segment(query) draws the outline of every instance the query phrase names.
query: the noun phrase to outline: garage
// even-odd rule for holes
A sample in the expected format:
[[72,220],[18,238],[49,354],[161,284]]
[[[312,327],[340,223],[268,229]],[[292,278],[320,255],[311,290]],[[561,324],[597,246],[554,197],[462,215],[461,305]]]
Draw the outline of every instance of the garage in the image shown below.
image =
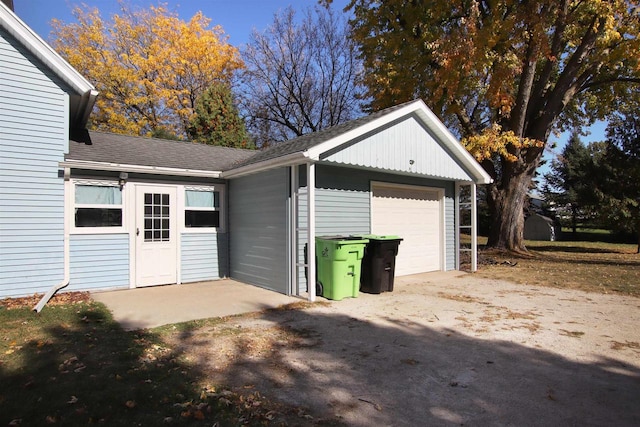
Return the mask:
[[372,183],[371,216],[371,229],[373,234],[385,235],[390,234],[398,235],[404,239],[400,246],[396,261],[396,276],[443,270],[443,236],[442,203],[445,191],[441,189],[415,186],[381,183]]

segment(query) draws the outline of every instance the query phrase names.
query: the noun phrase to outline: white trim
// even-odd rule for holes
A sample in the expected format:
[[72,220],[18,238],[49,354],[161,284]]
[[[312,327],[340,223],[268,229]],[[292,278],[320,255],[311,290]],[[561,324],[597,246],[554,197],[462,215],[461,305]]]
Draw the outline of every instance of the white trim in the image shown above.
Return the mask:
[[70,205],[68,210],[69,214],[69,233],[73,235],[90,235],[119,234],[128,234],[129,230],[127,227],[127,213],[126,194],[127,196],[126,184],[121,190],[121,205],[112,204],[108,205],[104,204],[78,204],[82,207],[89,208],[111,208],[115,209],[120,208],[122,212],[122,225],[118,227],[77,227],[75,224],[75,210],[78,205],[75,201],[75,190],[77,185],[112,187],[119,187],[118,182],[111,180],[88,179],[76,178],[71,178],[69,181],[71,184],[69,200]]
[[299,246],[297,229],[298,229],[298,179],[299,177],[297,164],[290,167],[290,189],[289,224],[289,295],[300,295],[298,263],[298,254]]
[[372,209],[374,193],[374,187],[384,187],[394,189],[407,189],[412,190],[437,192],[437,195],[439,207],[439,223],[440,245],[439,262],[438,262],[440,271],[446,271],[446,225],[445,192],[445,188],[396,183],[378,181],[370,181],[370,231],[373,232],[371,227],[374,219],[374,210]]
[[418,100],[399,109],[370,122],[360,127],[344,133],[313,147],[308,150],[308,157],[314,160],[318,160],[322,154],[335,149],[343,144],[394,121],[415,112],[425,125],[429,129],[435,133],[437,140],[441,142],[451,151],[455,158],[461,161],[466,168],[473,176],[478,184],[488,184],[492,182],[491,178],[487,173],[473,157],[459,142],[444,125],[426,105],[422,100]]
[[471,187],[471,229],[471,271],[473,272],[477,271],[477,246],[478,242],[477,235],[478,237],[477,216],[477,203],[476,184],[472,182]]
[[301,165],[308,161],[308,157],[307,152],[298,152],[270,159],[222,172],[221,177],[226,179],[231,178],[235,178],[260,172],[265,170],[298,165]]
[[221,171],[211,171],[186,169],[152,166],[146,166],[126,164],[111,163],[90,161],[76,160],[71,159],[59,163],[59,167],[68,168],[89,170],[114,171],[134,173],[180,176],[216,178],[221,178]]
[[[209,185],[200,186],[194,185],[178,185],[178,217],[179,224],[178,225],[179,231],[184,234],[214,234],[227,232],[226,221],[227,216],[225,207],[226,205],[226,184]],[[219,220],[219,227],[185,227],[185,210],[216,211],[220,213]],[[190,207],[187,210],[185,192],[187,191],[210,191],[219,193],[219,206],[214,208]]]
[[308,275],[307,284],[308,298],[310,302],[314,302],[316,299],[316,291],[315,287],[316,283],[315,240],[315,163],[309,162],[307,165],[307,195],[308,199],[307,214],[307,223],[308,227],[307,234],[307,253]]

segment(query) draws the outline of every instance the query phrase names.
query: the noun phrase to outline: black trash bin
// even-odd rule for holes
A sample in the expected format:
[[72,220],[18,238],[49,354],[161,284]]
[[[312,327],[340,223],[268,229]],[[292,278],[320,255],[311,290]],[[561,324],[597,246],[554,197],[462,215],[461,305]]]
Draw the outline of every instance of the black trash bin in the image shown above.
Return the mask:
[[394,283],[395,265],[395,261],[400,243],[403,239],[397,236],[363,235],[356,236],[370,240],[365,249],[364,256],[362,260],[362,266],[360,286],[360,291],[366,293],[379,294],[382,292],[393,291]]

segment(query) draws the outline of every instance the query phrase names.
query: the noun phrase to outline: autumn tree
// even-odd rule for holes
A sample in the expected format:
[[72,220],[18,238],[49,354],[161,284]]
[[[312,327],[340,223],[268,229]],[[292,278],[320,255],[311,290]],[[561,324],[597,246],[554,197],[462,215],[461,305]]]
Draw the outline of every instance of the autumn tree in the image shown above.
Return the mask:
[[457,133],[494,180],[488,189],[488,204],[493,220],[488,242],[491,246],[523,251],[523,208],[534,175],[551,131],[583,126],[597,119],[606,119],[640,82],[640,22],[638,0],[496,0],[352,0],[348,6],[353,12],[353,39],[358,42],[365,68],[364,79],[371,102],[368,109],[376,110],[421,97],[448,126]]
[[79,6],[72,11],[78,22],[66,24],[53,19],[53,44],[56,50],[95,85],[100,92],[90,126],[96,129],[126,134],[151,135],[156,134],[186,137],[197,99],[208,88],[218,82],[229,82],[242,64],[238,50],[229,44],[220,26],[211,27],[211,21],[198,11],[188,22],[179,19],[177,15],[160,6],[147,9],[129,10],[121,2],[121,13],[112,15],[108,21],[102,18],[98,9]]
[[257,139],[260,146],[285,140],[334,125],[355,118],[360,112],[358,78],[361,72],[361,65],[356,56],[355,44],[349,37],[349,28],[345,18],[329,9],[321,8],[307,9],[302,20],[297,20],[294,10],[290,7],[274,15],[274,22],[263,32],[254,31],[247,46],[242,53],[246,69],[243,74],[241,88],[243,109],[247,113],[250,130]]
[[228,84],[216,83],[198,97],[188,130],[189,136],[193,141],[206,143],[206,144],[240,148],[255,148],[250,138],[243,121],[234,102],[232,91]]

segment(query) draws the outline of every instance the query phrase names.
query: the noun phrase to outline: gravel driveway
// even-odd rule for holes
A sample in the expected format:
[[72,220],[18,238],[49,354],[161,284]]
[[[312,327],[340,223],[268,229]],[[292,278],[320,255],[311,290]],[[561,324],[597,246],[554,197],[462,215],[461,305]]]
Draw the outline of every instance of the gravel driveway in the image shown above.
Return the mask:
[[212,383],[226,384],[238,391],[252,390],[287,405],[304,408],[309,417],[300,424],[343,424],[355,426],[433,426],[445,425],[508,426],[639,426],[640,418],[640,299],[512,284],[453,273],[434,273],[397,278],[394,292],[320,304],[307,309],[270,311],[256,316],[234,318],[218,325],[200,328],[173,338],[206,371]]

